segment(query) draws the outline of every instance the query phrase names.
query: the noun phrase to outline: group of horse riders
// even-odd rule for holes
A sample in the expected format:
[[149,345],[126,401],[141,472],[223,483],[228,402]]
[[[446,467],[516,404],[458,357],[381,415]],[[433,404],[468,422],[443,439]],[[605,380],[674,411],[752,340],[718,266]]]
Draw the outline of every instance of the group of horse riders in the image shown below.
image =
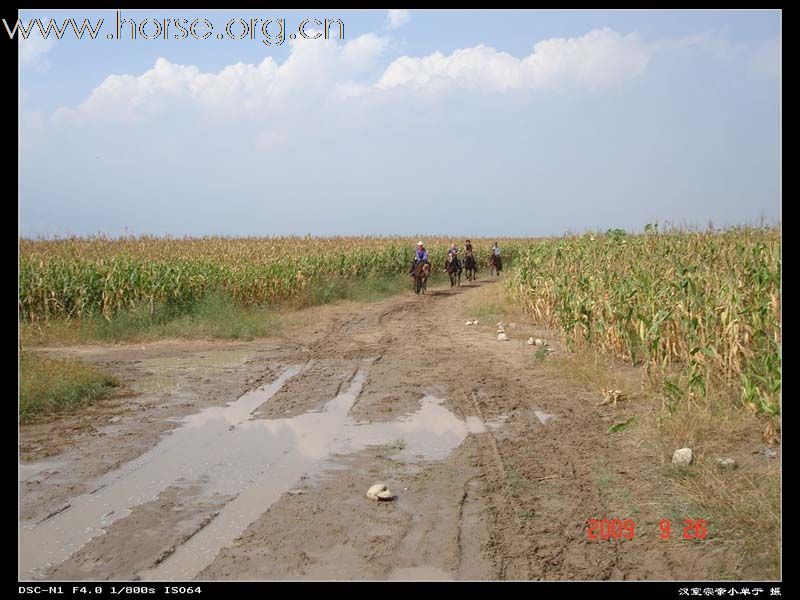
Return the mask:
[[[428,254],[422,241],[418,241],[416,251],[412,263],[409,270],[409,274],[413,275],[416,267],[419,263],[425,263],[430,264]],[[461,265],[458,256],[458,248],[454,242],[448,251],[445,268],[453,262],[456,270],[460,273],[461,269]],[[492,248],[492,263],[498,272],[502,270],[502,267],[499,243],[495,242]],[[465,260],[472,260],[473,267],[474,269],[477,263],[474,258],[471,240],[467,239],[465,242]]]

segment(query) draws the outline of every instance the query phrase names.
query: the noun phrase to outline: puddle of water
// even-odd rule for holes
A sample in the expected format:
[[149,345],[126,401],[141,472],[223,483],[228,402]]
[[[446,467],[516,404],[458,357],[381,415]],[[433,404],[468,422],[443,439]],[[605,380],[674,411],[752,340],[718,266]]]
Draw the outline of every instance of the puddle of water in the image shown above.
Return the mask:
[[45,475],[45,478],[50,475],[57,473],[60,468],[63,464],[61,461],[49,460],[45,460],[33,463],[18,463],[18,478],[19,482],[24,482],[36,479],[41,475]]
[[391,444],[401,439],[405,446],[391,457],[397,460],[414,462],[417,456],[423,456],[427,460],[445,459],[470,433],[475,434],[485,433],[486,429],[478,417],[467,417],[466,421],[460,420],[443,405],[443,400],[432,396],[426,396],[420,400],[420,408],[413,414],[402,417],[394,422],[387,422],[349,425],[345,430],[350,437],[346,441],[360,447]]
[[[227,431],[228,421],[205,428],[192,427],[191,423],[167,436],[153,449],[99,480],[95,492],[71,499],[71,508],[36,526],[20,526],[20,558],[21,576],[30,578],[48,567],[61,563],[92,538],[103,533],[105,528],[116,520],[130,514],[130,509],[156,498],[160,492],[179,479],[198,480],[221,453],[219,440]],[[273,383],[241,397],[248,402],[253,394],[259,394],[262,402],[275,394],[288,379],[301,371],[296,366],[285,371]]]
[[550,414],[542,412],[537,410],[538,411],[534,411],[535,414],[538,419],[543,425],[547,423],[551,419],[555,418],[555,415]]
[[470,433],[484,433],[486,429],[479,419],[472,417],[463,422],[444,407],[441,399],[428,395],[422,400],[419,410],[394,422],[368,423],[356,422],[348,414],[359,394],[366,378],[366,367],[357,370],[348,388],[318,410],[285,419],[250,420],[251,413],[278,391],[288,379],[300,372],[300,367],[291,367],[272,384],[248,393],[229,406],[208,408],[183,420],[181,425],[149,452],[107,477],[96,493],[73,499],[71,508],[39,526],[21,530],[21,570],[29,578],[49,565],[60,563],[113,522],[129,514],[132,508],[157,497],[159,493],[178,479],[193,481],[204,479],[203,494],[238,494],[212,521],[156,567],[139,574],[144,579],[167,580],[190,580],[211,563],[221,549],[235,541],[268,507],[301,481],[335,467],[336,458],[378,445],[387,445],[402,439],[402,448],[393,458],[404,461],[445,459]]

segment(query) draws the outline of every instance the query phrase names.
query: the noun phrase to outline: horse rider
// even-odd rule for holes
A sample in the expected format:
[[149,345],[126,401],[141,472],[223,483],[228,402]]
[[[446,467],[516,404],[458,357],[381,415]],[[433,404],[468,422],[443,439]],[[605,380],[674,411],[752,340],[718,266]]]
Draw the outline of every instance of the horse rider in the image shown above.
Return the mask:
[[465,241],[465,260],[468,261],[471,257],[474,261],[473,249],[472,245],[471,240],[467,239]]
[[477,262],[474,257],[473,251],[473,247],[470,239],[465,239],[465,264],[470,264],[470,261],[472,261],[472,268],[477,270]]
[[428,263],[429,261],[428,254],[424,247],[423,242],[419,240],[417,247],[414,258],[409,271],[409,274],[413,275],[416,266],[419,262]]
[[[458,258],[458,248],[454,242],[448,252],[448,263],[451,259],[455,264],[455,266],[458,271],[461,271],[461,267],[460,262]],[[452,259],[449,258],[452,257]]]
[[495,242],[492,248],[492,258],[497,274],[502,270],[502,264],[501,253],[500,248],[498,242]]

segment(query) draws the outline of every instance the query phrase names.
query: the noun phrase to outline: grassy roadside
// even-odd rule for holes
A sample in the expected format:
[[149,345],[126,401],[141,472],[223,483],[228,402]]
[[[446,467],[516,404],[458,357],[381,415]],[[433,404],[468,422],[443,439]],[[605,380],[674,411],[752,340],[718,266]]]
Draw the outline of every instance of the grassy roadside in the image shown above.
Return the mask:
[[[152,314],[147,306],[119,314],[110,321],[100,318],[75,321],[54,320],[44,324],[23,323],[21,327],[22,348],[46,345],[149,341],[167,338],[248,340],[273,335],[296,326],[299,319],[308,318],[301,309],[343,302],[374,302],[396,294],[411,292],[410,278],[402,276],[354,281],[332,281],[314,289],[313,294],[290,305],[250,308],[239,306],[228,299],[218,296],[207,296],[182,314]],[[22,425],[39,422],[75,410],[96,400],[114,395],[119,385],[115,379],[75,359],[52,359],[30,350],[21,352],[19,366],[19,418]],[[438,274],[431,278],[431,285],[444,284],[445,276]]]
[[104,374],[77,360],[55,359],[44,357],[27,351],[20,354],[19,367],[19,419],[21,424],[30,424],[60,413],[68,412],[101,398],[114,394],[119,385],[118,381],[109,375]]
[[[779,418],[765,415],[758,416],[721,396],[722,390],[690,403],[675,403],[665,396],[663,387],[646,376],[644,369],[629,366],[588,349],[555,357],[537,354],[535,366],[594,394],[601,401],[603,389],[620,389],[628,399],[609,411],[616,425],[608,428],[620,453],[620,458],[638,466],[634,477],[623,478],[610,473],[597,473],[597,484],[621,516],[631,517],[654,528],[661,517],[669,518],[676,533],[670,543],[690,543],[680,538],[685,519],[706,519],[709,533],[706,540],[694,542],[706,544],[704,554],[708,559],[709,579],[779,579],[781,534],[780,459],[767,457],[759,452],[769,446],[779,428]],[[502,285],[483,287],[467,305],[466,318],[477,318],[488,323],[502,321],[530,327],[531,317],[512,301]],[[671,464],[673,451],[685,447],[693,448],[694,462],[688,467],[676,467]],[[738,465],[732,469],[721,469],[717,462],[720,458],[733,458]],[[728,394],[736,395],[737,390],[727,390]],[[546,337],[556,338],[551,331]]]
[[[143,306],[121,313],[109,320],[100,317],[70,321],[55,319],[48,322],[21,323],[21,336],[23,348],[28,346],[149,341],[168,338],[248,340],[269,336],[281,332],[288,317],[299,309],[345,301],[374,302],[396,294],[411,291],[411,281],[409,277],[401,275],[388,277],[353,280],[332,279],[311,289],[307,295],[289,304],[261,307],[247,307],[236,304],[232,299],[219,295],[209,295],[194,303],[180,313],[170,313]],[[442,284],[446,278],[441,273],[431,277],[431,285]]]

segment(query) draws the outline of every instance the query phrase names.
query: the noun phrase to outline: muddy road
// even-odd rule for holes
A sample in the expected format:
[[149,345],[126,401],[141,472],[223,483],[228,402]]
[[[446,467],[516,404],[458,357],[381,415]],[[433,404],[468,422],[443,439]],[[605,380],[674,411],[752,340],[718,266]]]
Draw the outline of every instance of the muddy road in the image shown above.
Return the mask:
[[[148,344],[44,349],[52,354],[78,357],[117,376],[132,394],[100,402],[79,414],[20,430],[20,578],[65,580],[484,579],[705,579],[704,557],[691,546],[661,543],[655,534],[642,534],[630,541],[588,541],[586,519],[622,516],[607,490],[608,473],[634,484],[632,494],[645,494],[637,506],[637,528],[653,526],[660,516],[645,495],[648,468],[634,451],[607,434],[609,415],[595,405],[598,399],[536,368],[535,349],[523,343],[529,335],[547,336],[547,332],[521,322],[508,331],[511,342],[498,342],[494,322],[465,327],[472,301],[497,283],[479,282],[456,289],[438,288],[419,298],[411,293],[370,304],[347,303],[311,310],[309,319],[279,337],[245,343],[170,341]],[[366,499],[366,489],[380,480],[397,496],[391,503]]]

